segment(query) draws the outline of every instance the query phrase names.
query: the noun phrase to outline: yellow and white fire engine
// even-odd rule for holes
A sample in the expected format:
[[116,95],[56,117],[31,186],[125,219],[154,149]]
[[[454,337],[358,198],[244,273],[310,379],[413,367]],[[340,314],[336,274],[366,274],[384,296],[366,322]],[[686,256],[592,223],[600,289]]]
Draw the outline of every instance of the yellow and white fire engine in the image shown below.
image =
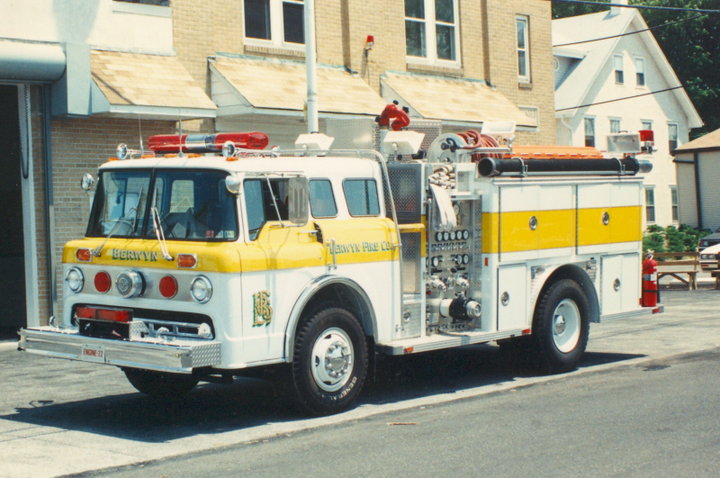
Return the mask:
[[586,347],[590,322],[640,312],[641,204],[643,162],[629,156],[613,159],[539,148],[532,152],[511,149],[505,137],[474,133],[426,135],[411,131],[389,131],[380,142],[385,153],[320,150],[316,135],[302,135],[293,153],[266,149],[268,138],[261,133],[155,136],[147,142],[154,154],[141,154],[120,146],[117,159],[101,165],[86,237],[66,243],[63,254],[63,311],[46,326],[22,329],[19,348],[34,354],[119,366],[140,392],[167,397],[191,390],[199,381],[230,379],[253,367],[287,363],[297,400],[312,414],[333,413],[350,407],[363,387],[373,354],[401,355],[495,341],[512,353],[522,354],[545,373],[574,369]]

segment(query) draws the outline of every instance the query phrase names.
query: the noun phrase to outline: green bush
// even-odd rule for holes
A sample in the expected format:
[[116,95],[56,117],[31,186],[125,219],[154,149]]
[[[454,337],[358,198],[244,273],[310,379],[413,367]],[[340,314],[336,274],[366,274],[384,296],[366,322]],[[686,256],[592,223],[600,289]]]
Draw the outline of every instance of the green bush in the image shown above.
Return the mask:
[[687,225],[680,225],[679,227],[671,226],[664,228],[657,225],[649,225],[643,237],[643,251],[652,250],[656,252],[689,252],[697,250],[699,239],[710,232],[706,230],[699,230]]

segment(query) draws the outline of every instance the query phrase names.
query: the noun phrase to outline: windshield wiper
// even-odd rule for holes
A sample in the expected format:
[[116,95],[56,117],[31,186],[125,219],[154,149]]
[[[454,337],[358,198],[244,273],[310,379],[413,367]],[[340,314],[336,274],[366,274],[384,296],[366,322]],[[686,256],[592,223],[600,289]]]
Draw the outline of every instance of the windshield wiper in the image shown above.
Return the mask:
[[164,233],[161,223],[160,216],[157,208],[152,206],[151,213],[153,222],[153,226],[154,232],[160,246],[161,252],[164,259],[168,261],[173,261],[173,256],[169,252],[166,245]]
[[[125,224],[130,227],[130,232],[134,232],[137,224],[137,213],[143,194],[143,189],[141,189],[136,205],[125,214],[117,220],[102,243],[99,246],[92,250],[92,255],[96,257],[100,257],[102,250],[109,239],[112,238],[117,231],[118,226],[121,224]],[[128,217],[134,215],[131,221]]]
[[100,257],[101,252],[108,240],[114,236],[117,231],[119,225],[123,224],[129,227],[132,232],[134,229],[135,221],[131,222],[127,217],[135,210],[131,209],[126,215],[116,220],[115,224],[113,226],[103,241],[99,246],[92,250],[92,255],[96,257]]

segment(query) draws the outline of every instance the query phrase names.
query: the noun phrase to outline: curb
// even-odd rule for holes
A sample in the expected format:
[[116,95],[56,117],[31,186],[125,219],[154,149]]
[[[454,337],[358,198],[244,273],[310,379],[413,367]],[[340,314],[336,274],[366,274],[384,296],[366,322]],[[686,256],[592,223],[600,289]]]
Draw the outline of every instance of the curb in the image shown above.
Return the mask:
[[635,367],[660,361],[668,361],[700,356],[712,351],[720,351],[720,346],[704,349],[658,356],[643,356],[619,362],[607,363],[556,375],[529,377],[503,382],[492,386],[484,385],[469,389],[433,395],[391,403],[377,404],[361,404],[353,409],[338,415],[316,418],[302,419],[290,422],[278,423],[269,430],[264,426],[256,430],[244,429],[244,436],[240,441],[230,438],[228,443],[195,450],[188,452],[173,453],[148,460],[142,460],[105,468],[92,469],[77,473],[59,475],[55,478],[68,478],[90,476],[95,473],[117,471],[148,465],[179,457],[200,456],[240,446],[278,438],[291,434],[309,431],[375,417],[386,414],[405,411],[423,407],[443,405],[463,400],[493,395],[512,390],[520,390],[536,385],[574,377],[606,373],[610,370]]

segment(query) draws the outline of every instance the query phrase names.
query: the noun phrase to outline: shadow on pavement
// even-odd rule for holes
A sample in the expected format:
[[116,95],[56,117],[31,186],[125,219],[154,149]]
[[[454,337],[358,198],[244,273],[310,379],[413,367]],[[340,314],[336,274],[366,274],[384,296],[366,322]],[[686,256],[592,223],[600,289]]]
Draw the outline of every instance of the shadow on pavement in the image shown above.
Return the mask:
[[[307,418],[293,408],[285,390],[279,390],[266,380],[239,377],[232,385],[202,384],[187,396],[170,401],[155,400],[138,393],[105,395],[100,382],[95,398],[57,403],[52,400],[36,400],[23,407],[15,407],[15,413],[3,415],[0,419],[42,426],[87,432],[149,443],[157,443],[190,436],[219,433],[273,423],[293,421]],[[358,403],[375,404],[389,403],[506,382],[531,375],[506,360],[502,360],[495,345],[476,345],[462,348],[400,357],[383,357],[378,360],[374,377],[370,380]],[[640,355],[620,354],[586,353],[579,368],[633,359]],[[83,385],[91,396],[93,392],[91,383]],[[45,398],[54,396],[46,389]],[[117,379],[123,376],[114,371]]]

